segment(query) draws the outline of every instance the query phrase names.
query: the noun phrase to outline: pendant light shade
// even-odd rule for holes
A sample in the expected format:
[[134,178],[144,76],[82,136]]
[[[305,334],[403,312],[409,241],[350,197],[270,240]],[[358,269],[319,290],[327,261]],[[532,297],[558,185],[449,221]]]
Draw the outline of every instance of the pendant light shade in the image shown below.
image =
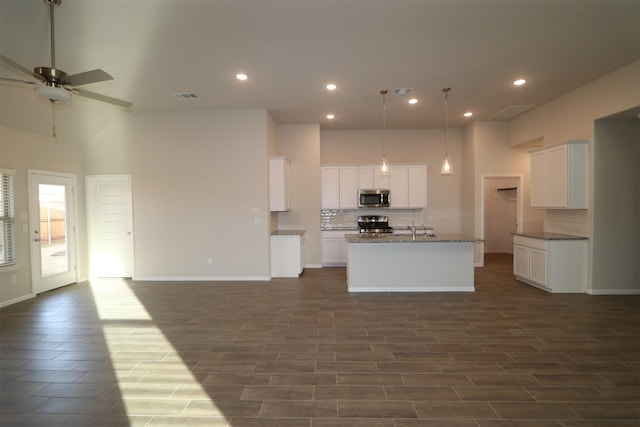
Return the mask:
[[449,158],[448,151],[448,94],[451,90],[451,88],[443,88],[442,90],[445,95],[445,153],[444,157],[442,161],[441,170],[441,175],[453,175],[453,167]]
[[388,92],[385,88],[379,92],[382,96],[382,159],[380,165],[379,172],[381,176],[389,176],[389,164],[385,154],[386,120],[386,109],[385,96]]

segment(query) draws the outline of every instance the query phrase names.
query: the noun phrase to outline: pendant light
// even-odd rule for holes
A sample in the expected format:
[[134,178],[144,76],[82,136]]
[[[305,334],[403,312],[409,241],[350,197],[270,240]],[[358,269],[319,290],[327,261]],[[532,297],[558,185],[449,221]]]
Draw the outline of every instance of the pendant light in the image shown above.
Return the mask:
[[448,94],[451,90],[451,88],[443,88],[442,90],[445,95],[445,155],[442,162],[441,169],[441,175],[453,175],[453,168],[450,161],[448,153]]
[[389,164],[386,158],[385,151],[385,144],[386,122],[386,109],[385,96],[388,92],[385,88],[379,92],[382,96],[382,159],[380,163],[380,176],[389,176]]

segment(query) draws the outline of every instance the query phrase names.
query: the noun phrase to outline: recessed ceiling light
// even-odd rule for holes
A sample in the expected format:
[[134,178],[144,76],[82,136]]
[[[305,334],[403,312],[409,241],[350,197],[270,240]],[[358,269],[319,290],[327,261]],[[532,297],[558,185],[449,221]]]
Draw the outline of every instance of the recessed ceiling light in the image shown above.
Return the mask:
[[414,98],[412,98],[408,100],[408,103],[411,104],[416,104],[418,103],[418,99]]
[[474,114],[471,112],[465,112],[464,115],[464,117],[470,117]]
[[336,90],[337,86],[337,85],[333,83],[330,83],[326,85],[326,89],[330,91],[332,91]]
[[513,85],[517,86],[521,86],[525,84],[526,82],[526,80],[524,79],[518,79],[513,82]]
[[239,73],[235,75],[238,80],[244,81],[248,79],[248,75],[244,73]]
[[327,114],[326,118],[332,120],[330,119],[334,119],[335,117],[335,115],[333,114]]

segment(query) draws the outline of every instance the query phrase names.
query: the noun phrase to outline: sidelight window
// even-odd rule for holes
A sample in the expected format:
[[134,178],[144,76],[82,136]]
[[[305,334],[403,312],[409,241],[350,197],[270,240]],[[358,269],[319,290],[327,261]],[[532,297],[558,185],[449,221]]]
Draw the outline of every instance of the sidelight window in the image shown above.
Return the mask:
[[15,240],[15,230],[16,224],[15,220],[14,197],[14,179],[15,171],[6,169],[0,169],[0,183],[1,187],[0,196],[0,267],[15,264],[16,259]]

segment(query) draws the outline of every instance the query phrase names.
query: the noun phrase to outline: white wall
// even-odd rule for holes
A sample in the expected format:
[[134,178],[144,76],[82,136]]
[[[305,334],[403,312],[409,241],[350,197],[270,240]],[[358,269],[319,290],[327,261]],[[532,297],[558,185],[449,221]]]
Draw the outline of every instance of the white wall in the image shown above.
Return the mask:
[[319,125],[315,124],[307,125],[277,125],[277,154],[288,158],[291,166],[291,211],[277,213],[277,227],[283,229],[305,229],[305,264],[309,267],[317,267],[321,265],[321,236],[320,227],[321,191],[320,162],[320,134]]
[[[462,160],[462,146],[461,139],[462,133],[460,129],[449,129],[448,149],[454,169],[453,176],[440,176],[440,166],[444,153],[444,128],[435,130],[386,130],[386,156],[390,163],[426,163],[428,171],[427,208],[423,210],[422,217],[419,221],[434,228],[436,232],[462,232],[462,173],[464,166]],[[321,165],[350,164],[378,164],[382,156],[381,133],[380,129],[370,131],[321,131],[320,135],[321,147]]]
[[[141,279],[265,279],[269,277],[268,137],[271,133],[269,117],[265,110],[223,111],[157,112],[135,113],[121,119],[96,136],[87,146],[85,160],[86,174],[130,173],[132,177],[135,260],[135,277]],[[214,261],[208,266],[208,258]]]
[[595,128],[594,160],[593,243],[593,265],[591,293],[640,293],[640,119],[618,120],[597,120]]
[[[529,155],[527,149],[519,147],[510,147],[508,138],[509,130],[509,122],[476,122],[465,128],[464,137],[465,169],[469,165],[469,170],[464,170],[464,225],[465,233],[480,237],[483,233],[482,214],[484,207],[484,201],[482,195],[482,175],[522,175],[528,178],[529,174]],[[542,231],[543,211],[529,208],[529,180],[525,179],[520,195],[523,200],[523,231]],[[476,245],[476,265],[483,265],[483,258],[484,248],[482,243]]]
[[516,145],[539,139],[546,145],[565,140],[580,139],[593,140],[594,121],[612,114],[630,109],[640,105],[640,61],[631,64],[577,89],[548,103],[538,107],[513,119],[509,131],[509,140],[511,145]]
[[[84,203],[84,185],[81,146],[61,135],[56,143],[48,134],[37,134],[9,128],[0,127],[0,167],[15,170],[15,210],[17,222],[16,237],[16,252],[17,262],[16,266],[0,269],[0,305],[19,300],[31,295],[30,248],[32,241],[28,232],[23,232],[23,228],[29,222],[20,220],[20,215],[28,213],[27,169],[35,169],[76,174],[78,178],[76,192],[78,203],[77,209],[78,263],[78,280],[84,280],[87,276],[87,247],[84,235],[85,224]],[[16,276],[17,283],[11,285],[11,276]]]

